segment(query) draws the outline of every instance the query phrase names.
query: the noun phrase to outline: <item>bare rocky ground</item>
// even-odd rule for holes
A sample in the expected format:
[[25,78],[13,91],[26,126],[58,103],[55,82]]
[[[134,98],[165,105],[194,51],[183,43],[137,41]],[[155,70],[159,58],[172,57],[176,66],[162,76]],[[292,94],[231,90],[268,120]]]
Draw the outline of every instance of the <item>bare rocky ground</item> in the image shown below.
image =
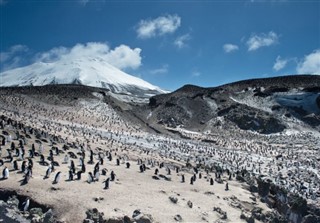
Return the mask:
[[[137,115],[129,112],[137,105],[124,103],[111,97],[108,92],[102,90],[77,86],[48,86],[36,88],[2,88],[0,92],[1,138],[1,173],[7,167],[9,171],[8,179],[2,178],[0,183],[2,203],[1,219],[6,222],[6,218],[19,223],[22,218],[27,222],[45,222],[44,217],[50,217],[53,222],[230,222],[317,222],[319,218],[319,135],[313,131],[293,131],[289,134],[279,134],[263,135],[233,127],[226,129],[217,127],[208,133],[195,132],[179,127],[174,128],[149,125]],[[26,211],[22,211],[21,206],[28,196],[34,201]],[[32,217],[32,208],[41,208],[41,212]],[[61,171],[59,182],[54,182],[55,175]],[[90,171],[93,175],[93,182],[88,183]],[[10,206],[11,199],[16,204],[18,198],[19,204]],[[49,167],[52,173],[45,177]],[[78,180],[77,172],[83,172]],[[84,159],[84,168],[81,163],[80,158]],[[8,196],[8,191],[17,192]],[[104,181],[109,179],[108,188]],[[169,132],[167,135],[155,132]]]

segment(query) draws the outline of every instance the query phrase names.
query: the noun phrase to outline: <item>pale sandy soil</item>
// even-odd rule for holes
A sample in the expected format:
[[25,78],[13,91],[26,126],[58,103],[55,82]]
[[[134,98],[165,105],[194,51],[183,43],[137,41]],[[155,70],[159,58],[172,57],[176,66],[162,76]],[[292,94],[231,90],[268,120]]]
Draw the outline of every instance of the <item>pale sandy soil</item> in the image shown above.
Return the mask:
[[[191,174],[184,171],[186,182],[181,184],[181,176],[172,169],[171,175],[167,175],[166,168],[159,169],[159,173],[171,177],[171,181],[152,179],[156,167],[146,166],[150,168],[145,173],[140,173],[136,160],[130,160],[131,166],[128,170],[123,163],[116,167],[115,152],[113,152],[113,159],[110,163],[105,156],[104,165],[100,165],[100,170],[107,167],[108,171],[107,176],[101,176],[99,181],[90,184],[86,182],[88,172],[94,170],[94,165],[86,164],[87,172],[82,175],[82,180],[67,181],[68,177],[68,164],[62,164],[64,155],[55,156],[55,160],[59,162],[60,166],[56,167],[56,171],[52,173],[49,179],[43,180],[47,167],[39,164],[39,157],[34,158],[33,176],[30,180],[28,184],[21,186],[22,174],[12,170],[12,164],[4,163],[11,170],[9,179],[1,181],[1,188],[13,189],[23,194],[27,195],[41,203],[52,206],[55,213],[62,220],[69,222],[81,222],[85,217],[85,210],[92,208],[98,208],[98,210],[104,212],[106,217],[114,217],[127,215],[131,217],[134,210],[139,209],[144,213],[149,214],[153,217],[156,222],[174,222],[174,216],[178,214],[182,216],[184,222],[213,222],[220,217],[213,211],[213,207],[218,207],[227,212],[228,220],[232,222],[241,222],[240,218],[241,210],[231,206],[231,196],[236,196],[250,211],[253,207],[253,201],[248,197],[252,197],[251,193],[241,187],[243,185],[233,180],[229,181],[229,191],[225,191],[225,184],[218,184],[217,182],[211,187],[208,181],[209,177],[202,171],[203,179],[197,179],[194,185],[189,185]],[[110,188],[105,191],[102,181],[107,178],[112,170],[116,173],[116,182],[110,182]],[[128,152],[124,151],[124,153],[133,158],[140,156],[143,160],[147,159],[147,155],[134,152]],[[59,184],[52,184],[55,175],[58,171],[62,172],[61,178]],[[50,147],[47,143],[43,143],[45,149],[44,153],[47,158]],[[254,206],[259,206],[268,211],[268,209],[265,204],[261,203],[257,200]],[[172,203],[169,199],[170,196],[178,198],[177,204]],[[6,146],[2,147],[2,157],[6,154],[5,150],[10,147],[8,143]],[[31,148],[34,137],[26,146],[26,151]],[[189,208],[187,204],[189,200],[193,203],[193,208]],[[93,199],[99,197],[104,198],[98,202]],[[87,150],[86,157],[86,161],[88,161],[89,152]],[[78,159],[74,159],[75,165],[79,164]],[[76,148],[69,151],[77,152]],[[122,151],[117,153],[122,156]],[[18,146],[18,140],[14,142]],[[20,167],[22,161],[18,161]],[[61,149],[61,144],[57,146]],[[95,163],[99,161],[95,158]],[[38,143],[35,148],[38,149]],[[211,173],[213,178],[214,173]]]

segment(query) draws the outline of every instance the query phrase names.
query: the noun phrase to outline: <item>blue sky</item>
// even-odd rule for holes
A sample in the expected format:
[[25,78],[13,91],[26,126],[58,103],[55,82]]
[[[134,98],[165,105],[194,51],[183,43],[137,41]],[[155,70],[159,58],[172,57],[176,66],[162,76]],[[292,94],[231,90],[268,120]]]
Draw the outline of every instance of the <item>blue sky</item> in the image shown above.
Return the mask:
[[[79,1],[37,0],[0,0],[1,20],[0,53],[1,71],[23,66],[43,60],[52,60],[80,45],[83,49],[95,54],[108,54],[111,63],[128,73],[138,76],[151,83],[165,89],[174,90],[185,84],[192,84],[209,87],[244,79],[303,73],[320,74],[320,1],[261,0],[237,1],[148,1],[99,1],[83,0]],[[97,43],[93,49],[91,43]],[[104,48],[103,53],[98,47]]]

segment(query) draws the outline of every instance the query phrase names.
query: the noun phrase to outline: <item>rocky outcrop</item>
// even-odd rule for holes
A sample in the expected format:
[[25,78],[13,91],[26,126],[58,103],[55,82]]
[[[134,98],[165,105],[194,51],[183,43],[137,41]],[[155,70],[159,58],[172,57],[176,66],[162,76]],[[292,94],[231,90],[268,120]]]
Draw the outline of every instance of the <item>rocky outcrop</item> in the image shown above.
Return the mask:
[[133,213],[131,218],[127,216],[120,217],[110,218],[105,217],[103,212],[99,212],[98,209],[94,208],[92,209],[87,210],[86,215],[87,215],[86,219],[83,220],[83,223],[150,223],[154,222],[153,218],[151,215],[142,213],[140,209],[136,209]]
[[[255,208],[251,211],[251,215],[243,213],[241,218],[248,222],[252,222],[252,218],[264,222],[285,222],[300,223],[319,222],[320,216],[320,208],[307,203],[305,199],[296,194],[289,193],[284,189],[274,184],[267,178],[258,177],[254,179],[257,181],[258,189],[258,193],[264,203],[265,202],[271,208],[275,209],[275,212],[262,213],[259,209]],[[248,180],[248,175],[243,178]]]
[[0,206],[0,221],[2,222],[19,223],[54,223],[58,222],[54,217],[51,209],[44,208],[40,206],[35,206],[35,202],[31,201],[31,204],[29,209],[25,211],[22,211],[21,205],[22,205],[23,196],[15,195],[9,195],[9,197],[7,197],[5,192],[4,191],[1,195]]

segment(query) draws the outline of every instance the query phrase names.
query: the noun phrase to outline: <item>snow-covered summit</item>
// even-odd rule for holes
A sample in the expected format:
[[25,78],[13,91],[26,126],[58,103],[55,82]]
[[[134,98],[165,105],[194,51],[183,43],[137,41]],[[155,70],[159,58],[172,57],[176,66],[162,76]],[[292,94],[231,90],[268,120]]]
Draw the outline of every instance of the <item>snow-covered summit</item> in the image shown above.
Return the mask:
[[111,92],[125,94],[141,96],[144,95],[152,95],[166,93],[165,91],[139,78],[130,75],[109,64],[107,61],[99,57],[82,57],[75,60],[60,60],[48,63],[39,62],[23,67],[10,70],[0,73],[0,86],[40,86],[52,84],[78,84],[109,89]]

